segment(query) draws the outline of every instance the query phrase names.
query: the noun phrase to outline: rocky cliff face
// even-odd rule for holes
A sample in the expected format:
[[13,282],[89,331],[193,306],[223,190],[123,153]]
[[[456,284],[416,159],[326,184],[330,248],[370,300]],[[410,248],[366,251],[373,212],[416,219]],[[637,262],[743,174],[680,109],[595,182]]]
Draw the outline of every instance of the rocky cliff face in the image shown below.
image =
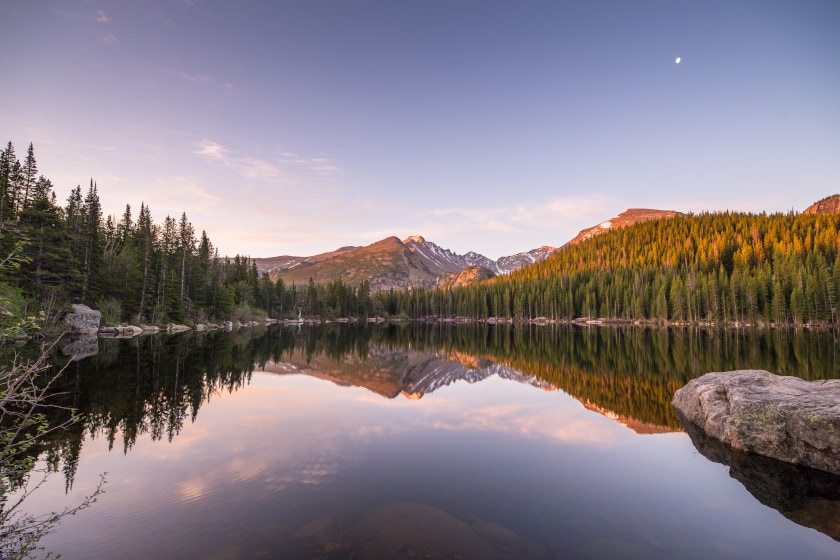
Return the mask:
[[682,215],[682,213],[671,210],[666,210],[644,209],[637,208],[633,209],[629,209],[614,217],[595,226],[580,231],[578,235],[567,243],[567,245],[579,243],[593,237],[609,231],[632,225],[636,223]]
[[803,214],[817,214],[840,213],[840,195],[836,194],[818,201],[803,211]]
[[501,257],[495,261],[481,254],[471,251],[463,255],[460,255],[426,240],[421,236],[410,236],[402,242],[425,261],[430,270],[438,270],[442,272],[456,273],[468,267],[482,267],[496,274],[505,274],[522,267],[545,259],[557,248],[546,246],[508,256]]
[[469,266],[457,273],[444,273],[440,278],[438,287],[449,288],[466,286],[478,283],[482,281],[496,276],[493,271],[482,266]]

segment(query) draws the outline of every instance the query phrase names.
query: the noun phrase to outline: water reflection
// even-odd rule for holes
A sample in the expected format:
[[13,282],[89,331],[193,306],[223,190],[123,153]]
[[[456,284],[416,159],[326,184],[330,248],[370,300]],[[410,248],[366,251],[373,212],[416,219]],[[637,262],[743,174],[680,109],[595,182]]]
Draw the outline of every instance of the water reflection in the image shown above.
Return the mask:
[[138,337],[127,341],[101,340],[97,355],[71,364],[59,387],[59,404],[79,410],[85,421],[68,432],[58,434],[38,452],[47,451],[54,464],[62,463],[68,480],[72,480],[84,432],[97,434],[129,451],[140,435],[172,441],[187,421],[195,421],[201,407],[215,395],[233,392],[247,384],[254,368],[279,373],[302,373],[341,384],[363,387],[383,397],[419,399],[457,381],[476,382],[494,375],[546,390],[561,389],[594,410],[644,435],[683,429],[670,403],[674,391],[691,379],[709,371],[760,369],[811,379],[836,377],[840,372],[835,366],[836,345],[831,332],[747,331],[701,331],[605,328],[480,326],[411,324],[398,326],[364,326],[330,325],[312,329],[256,328],[233,332]]
[[[47,443],[44,449],[55,466],[61,465],[74,492],[82,492],[99,472],[112,472],[107,495],[94,509],[64,525],[51,542],[64,558],[105,557],[118,550],[123,557],[313,558],[418,557],[644,557],[687,556],[784,557],[805,551],[813,557],[833,557],[839,550],[769,511],[693,450],[680,425],[670,406],[671,395],[686,381],[708,371],[750,367],[809,377],[833,376],[833,340],[826,332],[791,336],[776,332],[692,332],[640,329],[467,327],[411,324],[400,326],[331,326],[298,330],[276,328],[100,341],[99,354],[70,365],[60,387],[62,403],[80,410],[85,422]],[[43,506],[55,509],[64,492],[58,487]]]
[[761,503],[773,508],[798,524],[813,528],[840,541],[840,477],[821,471],[787,463],[771,458],[739,451],[720,441],[707,436],[700,428],[684,418],[680,418],[696,449],[709,460],[728,466],[730,476],[741,483]]

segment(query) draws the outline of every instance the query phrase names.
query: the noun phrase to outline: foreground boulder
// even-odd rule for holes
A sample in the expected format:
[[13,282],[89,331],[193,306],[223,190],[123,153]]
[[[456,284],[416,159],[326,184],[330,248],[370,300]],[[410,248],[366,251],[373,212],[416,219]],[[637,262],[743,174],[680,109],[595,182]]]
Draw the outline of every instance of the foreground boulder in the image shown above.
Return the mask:
[[726,443],[738,450],[763,455],[794,464],[798,464],[840,475],[840,380],[815,381],[809,382],[795,377],[779,376],[760,370],[709,373],[692,381],[675,393],[672,404],[685,419],[695,424],[708,435]]
[[86,305],[72,304],[73,312],[66,314],[64,319],[65,327],[65,331],[72,334],[96,334],[99,330],[101,318],[101,312],[90,308]]

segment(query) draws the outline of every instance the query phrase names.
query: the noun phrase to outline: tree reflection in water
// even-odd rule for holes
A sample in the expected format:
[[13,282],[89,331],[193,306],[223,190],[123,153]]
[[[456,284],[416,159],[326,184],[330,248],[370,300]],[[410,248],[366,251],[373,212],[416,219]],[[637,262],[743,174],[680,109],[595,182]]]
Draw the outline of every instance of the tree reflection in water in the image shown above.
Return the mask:
[[[135,337],[129,340],[100,340],[98,354],[72,364],[55,385],[59,407],[49,421],[55,424],[66,420],[61,411],[74,408],[83,420],[60,432],[54,432],[31,454],[44,457],[54,471],[63,471],[69,487],[72,483],[85,433],[108,440],[110,449],[119,445],[127,454],[141,435],[172,441],[187,422],[195,421],[203,404],[222,393],[235,391],[249,383],[253,370],[263,370],[278,373],[302,373],[369,389],[385,398],[419,398],[461,378],[473,382],[495,374],[543,389],[560,389],[582,402],[585,406],[615,419],[641,433],[681,430],[682,426],[670,404],[673,392],[691,379],[713,370],[760,369],[810,379],[836,377],[836,345],[831,332],[763,330],[708,330],[551,326],[469,325],[410,323],[386,325],[325,325],[300,329],[276,326],[235,331]],[[796,521],[802,508],[780,509]],[[772,499],[765,501],[745,482],[761,502],[776,507]]]

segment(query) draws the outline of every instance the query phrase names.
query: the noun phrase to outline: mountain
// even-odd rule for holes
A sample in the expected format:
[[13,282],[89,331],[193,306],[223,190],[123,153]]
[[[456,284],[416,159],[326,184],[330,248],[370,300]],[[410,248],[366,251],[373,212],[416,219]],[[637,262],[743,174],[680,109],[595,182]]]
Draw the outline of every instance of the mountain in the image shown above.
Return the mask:
[[507,274],[525,265],[543,260],[554,251],[554,247],[546,246],[508,256],[504,256],[495,261],[483,255],[472,251],[462,255],[444,249],[432,242],[425,240],[421,235],[407,237],[403,242],[407,247],[421,257],[430,269],[445,272],[457,273],[467,267],[479,266],[487,269],[496,274]]
[[514,255],[499,258],[496,262],[496,267],[499,273],[508,273],[531,264],[542,261],[549,257],[558,248],[549,246],[541,246],[541,247],[525,252],[518,253]]
[[495,262],[480,254],[471,252],[464,255],[460,255],[426,240],[422,236],[416,235],[402,240],[406,247],[420,258],[429,269],[439,274],[446,272],[451,273],[456,273],[466,267],[473,266],[482,266],[491,270],[495,269]]
[[[406,289],[414,287],[432,287],[436,285],[439,273],[429,269],[425,260],[415,254],[396,237],[390,237],[367,246],[347,248],[291,262],[290,266],[282,269],[279,265],[284,262],[282,256],[269,259],[255,259],[258,271],[267,272],[272,279],[282,278],[286,283],[306,284],[311,277],[315,283],[323,284],[339,279],[348,284],[360,285],[363,281],[368,281],[372,290],[377,291],[391,289]],[[268,268],[270,264],[276,265],[273,269]]]
[[456,273],[444,272],[440,277],[438,286],[445,288],[459,287],[471,285],[496,276],[492,270],[482,266],[469,266]]
[[682,213],[670,210],[659,210],[651,209],[631,208],[610,219],[595,226],[580,231],[578,235],[567,243],[566,245],[576,244],[603,233],[647,221],[684,215]]
[[287,255],[267,258],[262,258],[254,259],[257,263],[258,269],[262,272],[268,272],[270,276],[274,276],[277,272],[294,268],[302,264],[313,263],[325,260],[342,253],[360,248],[355,246],[347,246],[332,251],[308,257],[292,256]]
[[[509,273],[525,265],[543,260],[556,249],[546,246],[494,260],[475,252],[460,255],[416,235],[401,241],[394,236],[363,247],[350,246],[340,248],[334,251],[308,257],[283,256],[254,259],[260,273],[267,272],[272,279],[282,278],[287,283],[304,284],[311,278],[317,283],[325,283],[337,279],[356,285],[368,279],[372,290],[403,289],[414,287],[435,287],[443,275],[456,275],[466,268],[480,267],[488,272],[473,271],[465,274],[460,281],[469,282],[478,277],[485,278],[497,274]],[[442,280],[453,280],[448,276]]]
[[827,214],[840,213],[840,194],[836,194],[820,200],[810,206],[803,211],[803,214]]

